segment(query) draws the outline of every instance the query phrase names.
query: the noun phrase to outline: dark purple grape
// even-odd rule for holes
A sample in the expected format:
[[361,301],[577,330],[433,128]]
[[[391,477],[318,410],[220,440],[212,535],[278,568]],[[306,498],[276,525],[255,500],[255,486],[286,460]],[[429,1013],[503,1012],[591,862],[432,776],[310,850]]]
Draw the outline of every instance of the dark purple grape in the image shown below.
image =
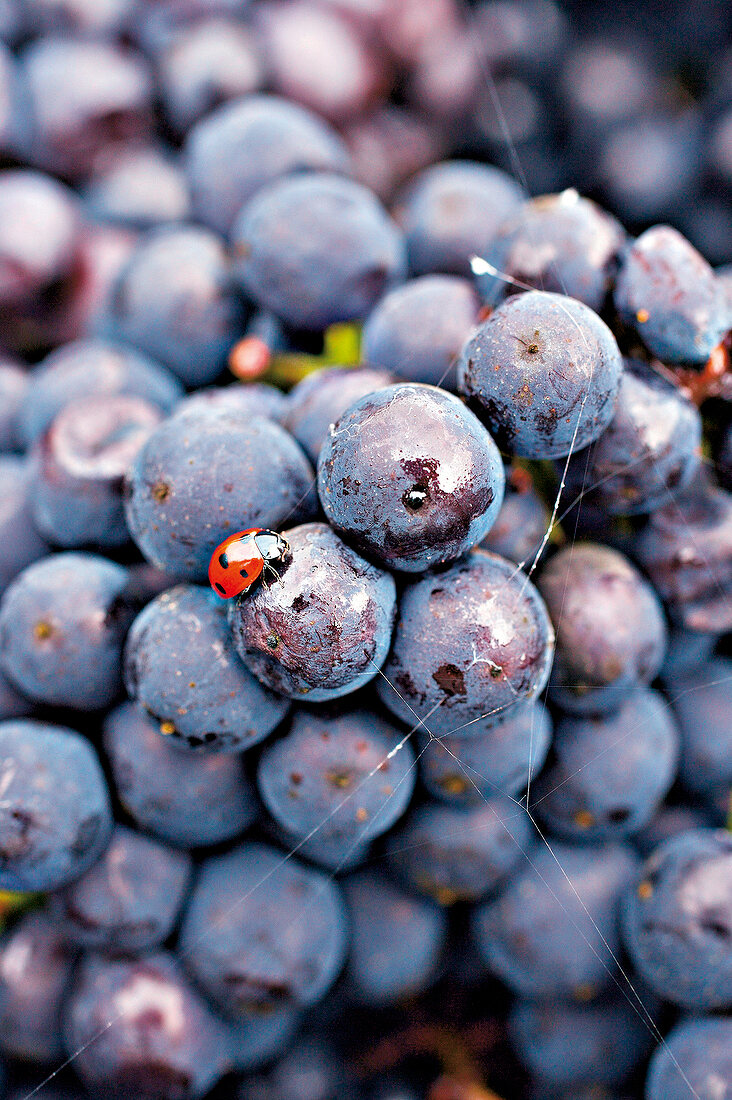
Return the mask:
[[595,156],[597,177],[609,204],[622,217],[636,223],[646,223],[671,216],[675,219],[683,215],[685,206],[690,202],[698,184],[702,150],[699,113],[692,110],[676,117],[654,112],[637,115],[610,131]]
[[282,424],[294,435],[285,417],[291,406],[290,397],[271,384],[254,382],[241,385],[236,383],[222,386],[211,386],[198,389],[186,396],[176,407],[176,415],[194,410],[220,410],[226,412],[242,412],[251,417],[263,417]]
[[634,551],[665,604],[672,619],[684,629],[703,633],[718,634],[732,629],[732,494],[713,487],[698,479],[688,490],[653,513],[646,527],[638,537]]
[[633,962],[652,990],[671,1002],[692,1011],[711,1011],[729,1009],[732,1004],[732,953],[729,948],[732,935],[732,837],[725,830],[696,829],[672,836],[651,854],[634,884],[627,889],[622,912],[624,942]]
[[61,319],[73,283],[80,274],[82,233],[77,201],[68,189],[52,178],[41,173],[23,169],[0,172],[0,308],[0,337],[6,347],[20,351],[35,350],[62,328]]
[[485,536],[497,516],[503,496],[504,470],[496,445],[475,416],[454,396],[434,387],[409,383],[385,388],[358,400],[332,427],[318,459],[318,488],[322,507],[332,526],[361,552],[391,568],[417,573],[462,555]]
[[35,355],[40,350],[44,352],[50,347],[83,337],[95,336],[103,330],[114,288],[121,271],[130,258],[137,243],[138,235],[135,231],[122,226],[99,222],[87,225],[81,239],[78,269],[67,291],[56,304],[54,309],[41,315],[41,325],[35,317],[36,330],[32,343],[25,342],[30,352]]
[[487,63],[493,68],[515,68],[538,75],[562,58],[570,29],[566,10],[553,0],[484,0],[477,7],[476,17],[478,26],[482,33],[482,46]]
[[413,67],[405,89],[405,96],[411,106],[424,112],[437,124],[448,125],[463,122],[465,115],[471,112],[482,89],[483,75],[482,63],[470,29],[458,22],[447,37],[441,37],[431,43],[431,47],[420,56]]
[[172,738],[182,747],[205,751],[239,752],[263,740],[279,725],[289,710],[289,701],[268,690],[239,661],[232,645],[227,625],[225,605],[211,589],[190,585],[178,585],[164,592],[146,606],[131,625],[125,648],[125,678],[128,694],[158,720],[161,734]]
[[291,0],[291,3],[262,5],[257,9],[257,23],[273,89],[281,95],[312,110],[337,124],[361,115],[370,107],[388,94],[393,77],[387,51],[374,49],[374,44],[353,21],[342,18],[337,10],[303,0]]
[[186,385],[197,386],[214,381],[223,370],[229,351],[243,331],[244,309],[232,285],[230,261],[218,236],[198,226],[175,224],[157,228],[142,236],[118,276],[111,293],[108,312],[100,326],[112,337],[128,342],[160,360]]
[[187,854],[171,849],[152,839],[121,826],[117,826],[103,855],[83,876],[54,896],[52,906],[63,934],[70,942],[86,949],[100,950],[113,955],[135,954],[159,946],[168,938],[179,916],[191,879],[192,863]]
[[211,554],[222,540],[239,530],[254,526],[278,531],[285,523],[306,519],[314,513],[316,501],[313,470],[294,438],[271,420],[253,416],[244,408],[196,407],[166,420],[152,433],[128,471],[125,507],[129,532],[148,560],[174,577],[205,581]]
[[427,731],[440,735],[454,732],[469,736],[471,725],[485,719],[499,721],[524,700],[535,699],[546,685],[552,660],[554,635],[544,603],[531,582],[515,566],[496,555],[478,550],[449,568],[425,577],[406,587],[401,597],[392,651],[377,685],[378,694],[391,711],[410,726],[418,727],[422,720]]
[[443,912],[429,901],[415,897],[396,886],[383,874],[371,870],[349,877],[344,883],[344,893],[351,921],[351,945],[347,967],[347,979],[359,1002],[378,1007],[391,1004],[426,989],[436,977],[447,934],[447,921]]
[[693,669],[703,665],[712,654],[716,640],[716,635],[686,630],[673,626],[669,632],[666,655],[659,674],[668,690],[673,693],[676,678],[686,678]]
[[182,134],[212,110],[231,100],[250,95],[261,87],[265,74],[265,63],[260,42],[251,29],[233,19],[212,15],[179,30],[157,57],[157,72],[166,119],[177,133]]
[[715,1100],[715,1093],[719,1094],[720,1086],[725,1089],[732,1078],[732,1019],[714,1016],[710,1017],[685,1017],[668,1034],[664,1043],[658,1046],[651,1061],[646,1082],[646,1100],[687,1100],[690,1088],[703,1100]]
[[77,950],[67,942],[60,924],[45,912],[31,912],[23,917],[0,941],[0,1049],[8,1057],[41,1064],[57,1063],[63,1056],[61,1025],[62,1008],[68,989]]
[[203,865],[184,921],[181,936],[181,949],[188,969],[208,995],[232,1018],[263,1015],[274,1009],[312,1005],[322,998],[338,975],[347,954],[347,912],[338,886],[329,878],[263,844],[248,843]]
[[371,849],[371,845],[367,840],[364,844],[336,837],[323,836],[321,830],[304,840],[288,832],[272,820],[265,821],[266,834],[288,850],[326,870],[339,874],[350,871],[364,863]]
[[672,227],[660,225],[647,230],[628,249],[622,261],[614,292],[615,305],[622,320],[635,329],[651,353],[667,362],[704,363],[732,325],[732,319],[722,285],[705,259]]
[[446,140],[443,133],[432,126],[417,112],[390,102],[370,114],[353,120],[344,127],[343,135],[351,157],[354,177],[371,189],[385,202],[390,200],[394,192],[405,180],[438,159],[444,148]]
[[22,56],[20,68],[20,148],[31,162],[48,171],[73,180],[86,177],[101,159],[117,146],[146,140],[152,129],[152,78],[144,57],[110,42],[76,39],[69,37],[38,38],[29,45]]
[[526,788],[531,776],[539,773],[549,751],[552,735],[552,724],[548,711],[540,704],[528,704],[515,707],[502,721],[496,723],[495,717],[472,723],[459,732],[439,740],[422,734],[420,738],[423,744],[419,757],[421,777],[428,790],[434,797],[459,806],[477,805],[496,794],[515,795]]
[[448,275],[427,275],[410,281],[383,296],[367,319],[363,331],[362,353],[364,360],[373,366],[386,368],[402,379],[435,385],[454,390],[456,381],[455,367],[464,341],[478,318],[479,300],[473,287],[467,280]]
[[470,261],[474,255],[483,256],[487,253],[500,223],[520,206],[524,198],[523,190],[508,174],[494,167],[473,162],[446,161],[426,169],[415,177],[395,199],[394,216],[406,237],[410,271],[415,275],[443,273],[471,276]]
[[607,135],[609,128],[637,118],[655,106],[661,91],[659,76],[643,50],[633,41],[627,43],[601,34],[596,34],[572,45],[561,69],[560,81],[562,94],[565,101],[570,125],[578,140],[586,141]]
[[85,186],[84,193],[87,207],[94,217],[102,221],[145,231],[171,222],[183,221],[190,217],[190,200],[186,178],[178,162],[163,148],[144,146],[124,146],[104,161]]
[[[616,273],[618,258],[626,239],[625,232],[619,222],[592,202],[571,189],[558,194],[542,196],[526,202],[499,225],[489,249],[480,255],[494,266],[501,274],[537,290],[567,295],[582,302],[598,313],[602,309]],[[499,301],[506,291],[515,291],[514,287],[500,278],[480,279],[481,293],[491,301]]]
[[553,699],[569,713],[581,715],[604,714],[617,710],[636,687],[650,683],[659,672],[665,652],[667,632],[661,604],[653,589],[629,561],[617,551],[600,545],[585,543],[562,549],[543,570],[538,586],[557,629],[556,652],[550,689]]
[[561,295],[533,291],[509,298],[466,340],[458,367],[458,390],[475,410],[505,451],[530,458],[560,458],[593,442],[609,424],[613,415],[623,367],[615,337],[601,319],[583,303]]
[[239,19],[244,16],[251,0],[136,0],[135,17],[130,21],[129,34],[148,53],[157,57],[168,44],[181,32],[205,19],[216,17]]
[[668,683],[669,694],[681,728],[681,756],[679,766],[679,777],[684,787],[693,794],[708,800],[718,793],[728,800],[732,786],[732,725],[729,720],[732,706],[732,661],[727,657],[710,657],[708,661],[687,669]]
[[200,1100],[220,1078],[232,1068],[227,1029],[185,977],[176,958],[162,951],[131,961],[109,961],[92,954],[83,961],[64,1012],[66,1050],[87,1089],[124,1100],[133,1096],[142,1100]]
[[183,396],[182,388],[172,374],[154,361],[122,344],[91,338],[72,342],[56,349],[31,373],[28,397],[20,413],[20,434],[24,446],[29,447],[43,436],[59,412],[72,401],[93,396],[109,398],[121,395],[141,398],[168,414]]
[[6,591],[0,604],[0,666],[12,683],[31,699],[47,704],[84,710],[96,710],[110,705],[119,694],[121,686],[121,651],[134,611],[127,593],[128,570],[96,555],[70,552],[47,556],[24,569]]
[[647,688],[637,688],[624,702],[616,714],[599,717],[563,717],[555,725],[552,746],[552,761],[532,790],[532,804],[550,831],[571,841],[591,841],[617,839],[631,835],[649,822],[673,783],[679,758],[679,730],[672,713],[660,695]]
[[395,380],[387,370],[365,366],[354,368],[334,366],[320,369],[309,374],[292,389],[287,398],[287,408],[282,423],[297,440],[315,466],[321,449],[327,438],[331,426],[360,398],[392,384]]
[[49,550],[48,545],[37,530],[33,521],[33,499],[32,495],[33,473],[30,465],[22,456],[0,454],[0,595],[4,592],[13,579],[31,563],[45,556]]
[[280,1059],[292,1042],[301,1021],[301,1013],[292,1008],[274,1009],[261,1016],[252,1015],[242,1020],[229,1022],[228,1035],[233,1065],[238,1072],[246,1073],[270,1063],[275,1059]]
[[0,39],[9,44],[14,45],[26,29],[26,5],[21,6],[21,0],[0,0]]
[[0,811],[0,889],[24,892],[54,890],[80,877],[100,856],[106,847],[112,831],[111,810],[106,782],[96,754],[87,739],[67,728],[34,721],[17,719],[0,723],[0,747],[4,793]]
[[404,279],[406,263],[403,235],[373,194],[361,185],[333,173],[306,173],[274,181],[259,191],[243,208],[232,227],[232,247],[235,259],[234,273],[244,292],[261,307],[272,311],[290,326],[318,331],[335,322],[364,319],[381,295]]
[[[18,98],[18,81],[17,60],[11,51],[0,40],[0,150],[4,154],[12,152],[17,124]],[[2,4],[0,4],[0,19],[2,19]]]
[[612,982],[619,965],[620,941],[618,914],[620,896],[638,873],[639,859],[626,844],[573,847],[558,841],[532,851],[528,865],[518,870],[496,900],[488,900],[475,910],[473,928],[477,947],[486,965],[514,992],[525,998],[573,998],[587,1001]]
[[38,445],[34,458],[31,494],[34,521],[40,533],[52,544],[66,548],[89,546],[101,549],[122,546],[130,539],[123,508],[122,493],[124,475],[146,440],[162,418],[159,409],[141,398],[121,395],[104,395],[77,399],[69,403],[56,417]]
[[513,800],[495,796],[475,805],[460,807],[428,803],[418,808],[410,817],[387,841],[387,853],[390,866],[410,888],[428,896],[444,907],[460,902],[474,902],[499,888],[519,867],[533,840],[531,823],[524,809]]
[[[521,1000],[514,1004],[508,1020],[509,1034],[516,1053],[529,1071],[557,1097],[559,1089],[570,1088],[569,1096],[578,1100],[582,1096],[575,1088],[584,1084],[612,1087],[624,1083],[651,1050],[654,1035],[642,1012],[620,992],[614,990],[595,1002],[584,1004],[552,1000],[533,1001]],[[647,1012],[648,1000],[644,994],[643,1005]],[[604,1090],[597,1097],[609,1096]]]
[[651,512],[667,503],[674,493],[688,485],[699,469],[702,443],[702,421],[697,407],[675,386],[649,367],[637,360],[626,360],[613,419],[588,453],[579,452],[569,466],[567,482],[569,492],[575,494],[590,493],[609,513],[625,515]]
[[205,224],[228,235],[239,212],[259,189],[286,175],[307,170],[349,173],[350,166],[348,154],[342,140],[327,124],[305,108],[275,96],[254,95],[235,100],[216,109],[191,128],[184,147],[184,155],[194,208],[198,218]]
[[297,711],[288,733],[264,750],[257,769],[257,785],[265,806],[291,837],[300,841],[315,833],[320,841],[329,841],[341,849],[345,863],[353,848],[364,845],[388,829],[405,811],[413,793],[416,776],[414,751],[398,729],[375,714],[365,711],[346,711],[332,714]]
[[80,228],[77,207],[72,194],[62,184],[43,174],[26,170],[17,170],[0,173],[0,300],[4,307],[23,306],[37,298],[52,285],[70,274],[76,259]]
[[[341,1051],[332,1046],[328,1036],[317,1031],[298,1040],[271,1069],[270,1073],[243,1080],[235,1100],[357,1100],[351,1073],[346,1065]],[[246,1030],[252,1026],[248,1019],[245,1025]]]
[[231,840],[250,826],[257,816],[256,796],[244,773],[241,757],[237,754],[219,753],[203,755],[182,751],[169,739],[160,735],[159,727],[142,708],[129,703],[124,703],[107,715],[104,721],[104,744],[119,802],[139,827],[179,847],[198,848]]
[[285,532],[290,546],[290,559],[277,583],[244,595],[229,607],[229,623],[236,648],[245,666],[267,686],[298,701],[325,701],[353,692],[376,676],[389,650],[396,607],[396,591],[393,577],[365,560],[342,541],[326,524],[310,523]]

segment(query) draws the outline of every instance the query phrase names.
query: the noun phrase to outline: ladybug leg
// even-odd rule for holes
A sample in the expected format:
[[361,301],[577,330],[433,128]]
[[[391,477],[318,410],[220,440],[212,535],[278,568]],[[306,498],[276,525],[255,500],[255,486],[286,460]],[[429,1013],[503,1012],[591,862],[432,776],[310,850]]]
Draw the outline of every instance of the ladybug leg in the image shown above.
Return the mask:
[[274,570],[272,570],[275,576],[276,581],[280,584],[280,586],[284,588],[284,583],[282,578],[278,571],[273,569]]
[[266,582],[266,576],[271,575],[273,579],[283,585],[283,582],[278,572],[270,563],[265,561],[263,570],[262,579],[263,583],[268,590],[270,586]]

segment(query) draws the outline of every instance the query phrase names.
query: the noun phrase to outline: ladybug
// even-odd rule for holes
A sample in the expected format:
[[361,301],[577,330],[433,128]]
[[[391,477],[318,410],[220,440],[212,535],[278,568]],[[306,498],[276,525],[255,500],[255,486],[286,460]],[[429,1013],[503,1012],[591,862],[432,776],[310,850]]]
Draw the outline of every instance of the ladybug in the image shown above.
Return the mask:
[[252,528],[237,533],[227,538],[215,550],[209,563],[209,580],[214,590],[221,598],[228,599],[238,596],[250,589],[261,577],[265,585],[267,576],[280,579],[274,564],[282,562],[290,551],[289,543],[282,535],[267,529]]

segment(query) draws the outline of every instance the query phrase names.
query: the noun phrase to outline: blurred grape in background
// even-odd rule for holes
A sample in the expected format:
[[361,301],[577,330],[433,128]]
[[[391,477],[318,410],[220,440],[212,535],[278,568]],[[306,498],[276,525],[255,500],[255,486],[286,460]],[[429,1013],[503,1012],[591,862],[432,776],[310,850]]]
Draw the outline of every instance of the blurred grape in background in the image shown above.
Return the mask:
[[[732,1100],[732,2],[724,0],[200,0],[0,0],[0,1100]],[[227,605],[206,581],[220,542],[249,527],[283,531],[290,551]]]

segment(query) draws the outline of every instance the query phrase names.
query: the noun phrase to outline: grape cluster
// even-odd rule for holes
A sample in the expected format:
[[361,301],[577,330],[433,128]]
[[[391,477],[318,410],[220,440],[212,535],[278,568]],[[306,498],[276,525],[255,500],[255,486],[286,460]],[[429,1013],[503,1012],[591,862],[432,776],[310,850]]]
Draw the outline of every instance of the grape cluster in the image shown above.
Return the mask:
[[[732,1062],[732,55],[722,52],[729,12],[713,3],[702,21],[681,0],[645,5],[499,0],[0,0],[0,1100],[642,1100],[731,1100]],[[231,550],[240,531],[263,558],[251,576]],[[215,584],[212,569],[236,570],[236,595]],[[279,549],[266,563],[254,531]]]

